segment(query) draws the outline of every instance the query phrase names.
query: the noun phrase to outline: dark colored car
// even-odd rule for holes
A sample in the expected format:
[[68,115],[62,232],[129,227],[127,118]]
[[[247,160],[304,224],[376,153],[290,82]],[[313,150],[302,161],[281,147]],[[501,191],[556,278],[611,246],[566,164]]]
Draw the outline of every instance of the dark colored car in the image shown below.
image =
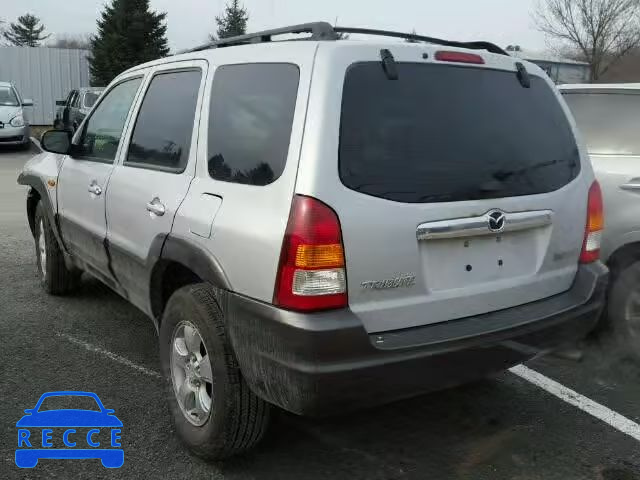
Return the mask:
[[93,87],[91,88],[85,88],[75,89],[71,91],[65,100],[56,101],[57,111],[53,126],[57,129],[75,131],[82,122],[104,90],[104,87]]

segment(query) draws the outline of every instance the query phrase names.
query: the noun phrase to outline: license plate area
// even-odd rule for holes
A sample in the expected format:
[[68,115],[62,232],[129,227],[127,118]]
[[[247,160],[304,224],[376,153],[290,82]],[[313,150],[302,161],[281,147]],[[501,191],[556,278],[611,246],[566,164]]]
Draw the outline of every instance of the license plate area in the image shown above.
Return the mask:
[[518,277],[535,275],[542,258],[540,233],[544,228],[491,235],[472,236],[463,238],[437,239],[420,242],[420,250],[427,287],[431,292],[463,288],[468,286]]

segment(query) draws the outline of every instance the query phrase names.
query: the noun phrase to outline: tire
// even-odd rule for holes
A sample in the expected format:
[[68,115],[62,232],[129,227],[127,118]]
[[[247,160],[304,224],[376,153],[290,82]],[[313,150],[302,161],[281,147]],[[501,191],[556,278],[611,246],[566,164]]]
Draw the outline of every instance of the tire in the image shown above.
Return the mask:
[[623,269],[618,271],[613,277],[610,287],[607,309],[607,318],[614,337],[621,347],[636,356],[640,358],[640,262],[635,262]]
[[[226,331],[223,314],[212,285],[201,283],[184,287],[175,292],[169,300],[162,317],[160,331],[160,358],[172,420],[180,438],[193,453],[207,460],[221,460],[248,451],[258,443],[264,435],[270,419],[270,405],[258,397],[250,390],[243,377]],[[210,379],[206,380],[206,355],[209,359]],[[192,383],[194,369],[203,374]],[[196,362],[202,362],[198,368],[187,359],[195,357]],[[210,397],[209,410],[205,411],[208,397]],[[184,356],[184,348],[193,353]],[[185,395],[179,395],[180,391],[189,392]],[[185,413],[191,407],[192,414]],[[189,350],[188,343],[193,347]]]
[[79,273],[68,269],[64,260],[64,255],[57,241],[45,212],[43,204],[39,202],[36,208],[34,221],[35,227],[34,236],[36,251],[36,255],[38,270],[41,279],[41,283],[46,292],[53,295],[64,295],[72,291],[79,279]]

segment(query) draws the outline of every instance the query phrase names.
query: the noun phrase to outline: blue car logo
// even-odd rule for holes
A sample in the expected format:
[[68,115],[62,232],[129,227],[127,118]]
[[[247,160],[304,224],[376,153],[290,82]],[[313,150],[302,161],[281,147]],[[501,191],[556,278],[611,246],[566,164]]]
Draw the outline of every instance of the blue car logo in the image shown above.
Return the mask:
[[[17,422],[18,432],[18,447],[15,452],[15,464],[21,468],[34,468],[40,459],[100,459],[105,468],[120,468],[124,462],[124,453],[121,447],[121,429],[123,424],[114,414],[114,410],[106,409],[95,393],[75,391],[48,392],[42,395],[34,408],[25,410],[26,415]],[[97,409],[73,409],[67,408],[50,410],[42,408],[43,401],[53,397],[67,397],[71,400],[95,400]]]

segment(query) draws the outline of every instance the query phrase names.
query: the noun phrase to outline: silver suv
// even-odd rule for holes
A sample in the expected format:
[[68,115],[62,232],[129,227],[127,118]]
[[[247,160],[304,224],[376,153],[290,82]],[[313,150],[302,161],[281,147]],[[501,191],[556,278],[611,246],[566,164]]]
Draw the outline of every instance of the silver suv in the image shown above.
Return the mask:
[[559,87],[573,114],[587,146],[596,176],[602,188],[607,223],[603,238],[601,259],[611,270],[611,279],[607,312],[608,323],[621,345],[638,356],[640,352],[640,237],[639,217],[640,167],[639,163],[640,151],[640,84],[578,84]]
[[[27,210],[44,288],[52,294],[68,293],[83,270],[98,278],[147,314],[159,330],[161,370],[167,381],[169,404],[178,434],[194,453],[217,460],[253,447],[264,434],[272,405],[301,415],[324,415],[396,400],[499,372],[590,331],[603,305],[608,270],[598,261],[602,216],[600,193],[584,148],[576,143],[574,126],[564,102],[542,70],[484,42],[460,43],[401,33],[341,28],[318,22],[229,39],[131,69],[114,80],[71,139],[68,132],[46,131],[41,143],[48,152],[28,162],[18,181],[30,187]],[[420,42],[339,40],[340,32],[406,38]],[[306,41],[271,41],[279,34],[307,34]]]

